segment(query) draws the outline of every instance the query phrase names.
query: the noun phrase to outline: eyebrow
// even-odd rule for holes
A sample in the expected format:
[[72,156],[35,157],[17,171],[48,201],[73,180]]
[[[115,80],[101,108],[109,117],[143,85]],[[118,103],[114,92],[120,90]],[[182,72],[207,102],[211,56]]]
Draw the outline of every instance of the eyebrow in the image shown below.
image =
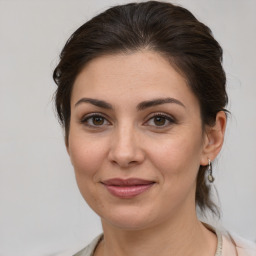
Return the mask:
[[95,99],[89,98],[81,98],[75,105],[75,107],[81,104],[82,103],[89,103],[98,107],[106,109],[113,109],[112,105],[102,100]]
[[159,98],[147,101],[144,101],[138,104],[137,109],[138,110],[143,110],[147,108],[168,103],[172,103],[177,104],[185,108],[185,105],[180,101],[176,99],[168,97],[169,98]]
[[[176,99],[167,97],[169,98],[159,98],[146,101],[144,101],[138,104],[136,108],[137,108],[138,111],[144,110],[144,109],[159,105],[170,103],[178,104],[179,105],[185,108],[185,105],[180,101]],[[96,99],[88,98],[81,98],[75,105],[75,107],[81,104],[82,103],[89,103],[96,106],[101,108],[113,110],[113,106],[109,103],[105,102],[106,101]]]

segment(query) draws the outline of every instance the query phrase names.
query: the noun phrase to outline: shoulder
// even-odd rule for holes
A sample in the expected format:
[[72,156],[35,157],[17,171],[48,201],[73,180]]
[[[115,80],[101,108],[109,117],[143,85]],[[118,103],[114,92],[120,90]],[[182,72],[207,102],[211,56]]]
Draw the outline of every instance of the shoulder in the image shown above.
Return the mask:
[[218,246],[217,250],[216,255],[227,256],[256,256],[256,243],[246,240],[235,234],[228,232],[224,229],[221,227],[217,228],[213,226],[203,222],[203,225],[216,234],[218,238]]
[[92,256],[95,249],[98,244],[101,240],[103,236],[102,234],[98,236],[93,240],[91,240],[93,241],[86,246],[86,247],[75,254],[72,256]]
[[228,233],[222,236],[223,242],[223,246],[222,250],[223,256],[235,255],[240,256],[256,256],[256,244],[250,241],[244,239],[236,235]]

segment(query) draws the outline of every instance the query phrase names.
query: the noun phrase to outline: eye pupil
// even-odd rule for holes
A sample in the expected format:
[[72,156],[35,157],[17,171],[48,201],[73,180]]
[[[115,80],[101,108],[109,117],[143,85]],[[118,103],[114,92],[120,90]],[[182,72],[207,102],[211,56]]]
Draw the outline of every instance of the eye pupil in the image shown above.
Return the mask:
[[160,126],[164,125],[166,121],[167,120],[163,117],[159,116],[157,117],[155,117],[154,120],[155,125]]
[[93,117],[93,124],[96,125],[102,125],[104,122],[104,118],[99,116],[95,116],[97,117]]

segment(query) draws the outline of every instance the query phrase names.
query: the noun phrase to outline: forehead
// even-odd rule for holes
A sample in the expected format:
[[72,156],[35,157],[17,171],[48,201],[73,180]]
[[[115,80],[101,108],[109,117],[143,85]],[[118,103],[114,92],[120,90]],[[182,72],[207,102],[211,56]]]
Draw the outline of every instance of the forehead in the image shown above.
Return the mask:
[[80,97],[95,97],[103,99],[108,99],[109,101],[122,99],[125,100],[125,96],[130,97],[135,97],[139,100],[146,100],[149,98],[153,98],[166,96],[179,98],[180,100],[191,101],[197,101],[194,95],[191,91],[184,77],[174,69],[167,59],[155,52],[149,51],[139,51],[128,54],[123,54],[107,55],[96,58],[89,62],[82,70],[77,77],[74,84],[71,100],[71,104],[79,100]]

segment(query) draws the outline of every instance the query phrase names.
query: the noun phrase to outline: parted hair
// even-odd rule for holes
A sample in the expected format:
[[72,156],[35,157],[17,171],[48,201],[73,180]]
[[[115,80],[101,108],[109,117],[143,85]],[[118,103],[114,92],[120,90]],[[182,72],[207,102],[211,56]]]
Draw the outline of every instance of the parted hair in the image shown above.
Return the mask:
[[[215,124],[216,118],[216,114],[220,111],[226,111],[225,107],[228,101],[226,90],[226,77],[222,65],[222,48],[214,38],[210,29],[204,24],[197,20],[193,14],[183,7],[174,5],[170,3],[157,1],[148,1],[146,2],[125,4],[112,7],[88,21],[75,31],[68,40],[61,52],[59,62],[53,73],[54,82],[58,85],[55,96],[55,104],[59,121],[64,126],[66,144],[68,140],[70,121],[70,102],[73,84],[78,74],[88,62],[97,57],[111,54],[126,53],[130,53],[145,49],[153,51],[158,53],[169,61],[170,65],[183,75],[192,91],[198,100],[200,107],[202,124],[203,130],[206,125],[211,126]],[[218,213],[218,209],[210,197],[210,189],[206,181],[205,176],[207,166],[200,166],[198,171],[196,193],[196,204],[203,212],[208,208],[214,213]]]

